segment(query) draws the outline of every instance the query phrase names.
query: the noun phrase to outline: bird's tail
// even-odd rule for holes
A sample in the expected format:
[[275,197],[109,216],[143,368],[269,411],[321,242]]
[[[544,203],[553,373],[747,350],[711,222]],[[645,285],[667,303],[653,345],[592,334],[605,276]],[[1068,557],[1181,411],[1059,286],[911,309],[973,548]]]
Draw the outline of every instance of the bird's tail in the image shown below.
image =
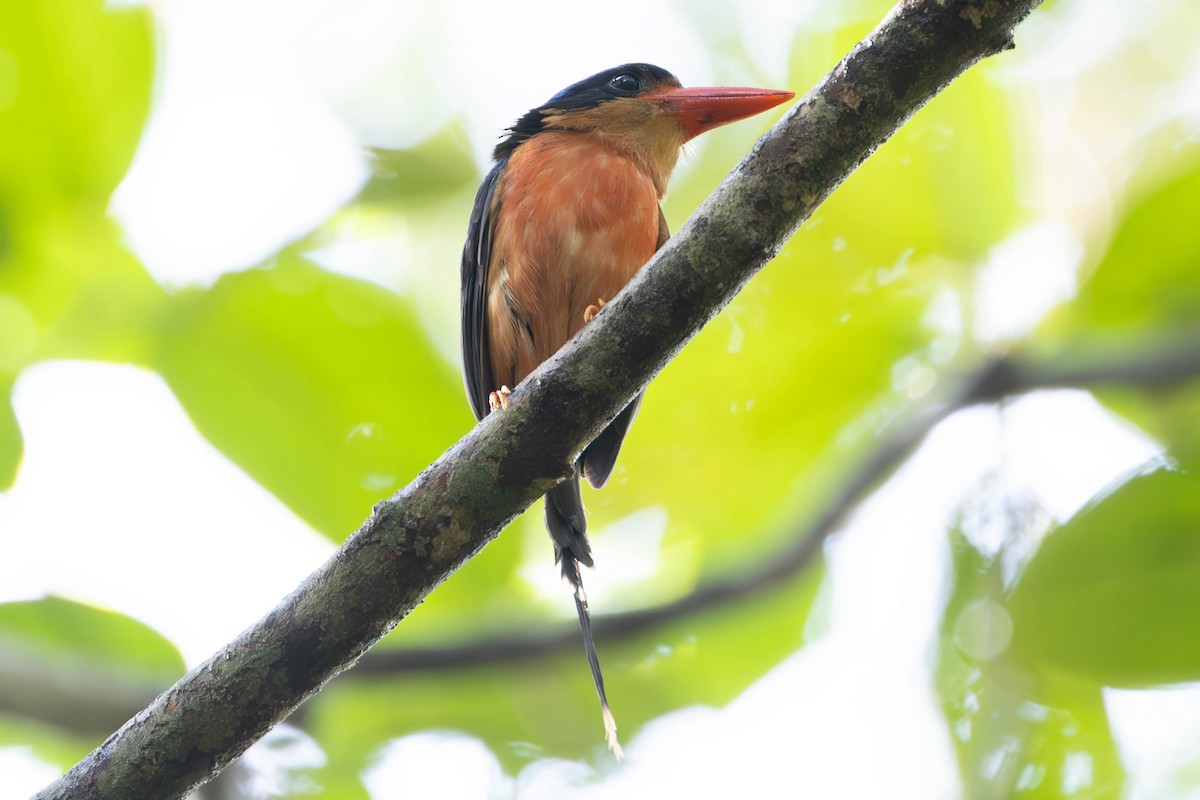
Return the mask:
[[[545,518],[546,526],[554,544],[556,562],[563,561],[564,577],[571,581],[566,561],[568,557],[590,567],[593,563],[586,531],[586,519],[580,491],[579,470],[577,466],[573,475],[550,490],[545,496]],[[572,580],[573,586],[578,584]]]
[[568,556],[563,558],[563,573],[573,585],[575,602],[587,658],[601,706],[606,742],[617,760],[622,760],[623,752],[618,740],[616,724],[608,703],[603,678],[594,643],[587,600],[577,562]]
[[602,709],[607,744],[618,760],[623,754],[616,733],[616,724],[608,704],[603,678],[595,647],[586,595],[584,591],[579,563],[592,566],[593,562],[586,533],[586,524],[579,483],[578,467],[574,475],[558,485],[545,495],[545,511],[546,525],[554,544],[556,561],[561,563],[563,577],[572,585],[586,654]]

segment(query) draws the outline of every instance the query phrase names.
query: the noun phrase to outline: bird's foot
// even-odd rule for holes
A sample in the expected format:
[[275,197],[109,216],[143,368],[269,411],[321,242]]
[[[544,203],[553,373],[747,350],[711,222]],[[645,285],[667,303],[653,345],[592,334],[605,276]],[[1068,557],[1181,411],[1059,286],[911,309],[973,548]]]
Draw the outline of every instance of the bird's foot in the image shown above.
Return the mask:
[[607,303],[603,298],[597,298],[597,304],[589,304],[585,309],[583,314],[585,323],[589,323],[597,316],[600,311]]
[[502,385],[498,391],[494,391],[489,394],[489,404],[491,412],[499,409],[507,409],[509,404],[508,398],[512,391],[506,385]]

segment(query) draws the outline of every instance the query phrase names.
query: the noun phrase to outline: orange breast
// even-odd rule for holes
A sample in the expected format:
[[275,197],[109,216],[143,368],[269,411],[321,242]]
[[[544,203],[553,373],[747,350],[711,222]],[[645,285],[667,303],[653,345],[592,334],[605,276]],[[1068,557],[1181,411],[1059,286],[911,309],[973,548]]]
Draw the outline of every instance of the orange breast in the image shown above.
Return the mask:
[[523,144],[512,154],[495,196],[497,220],[493,238],[488,281],[488,313],[493,376],[496,382],[514,386],[583,326],[586,306],[611,299],[655,252],[659,233],[658,194],[652,181],[634,163],[589,135],[572,132],[544,132]]

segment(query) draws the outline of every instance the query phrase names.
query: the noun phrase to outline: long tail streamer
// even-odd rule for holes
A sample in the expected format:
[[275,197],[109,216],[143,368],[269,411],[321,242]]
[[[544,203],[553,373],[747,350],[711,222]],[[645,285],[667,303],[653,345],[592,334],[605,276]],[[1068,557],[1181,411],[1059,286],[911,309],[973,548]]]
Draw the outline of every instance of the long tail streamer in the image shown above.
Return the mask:
[[617,737],[617,727],[606,696],[603,678],[595,647],[587,601],[578,564],[572,557],[564,556],[564,574],[574,587],[574,596],[586,654],[602,709],[606,741],[617,760],[623,759],[623,752]]

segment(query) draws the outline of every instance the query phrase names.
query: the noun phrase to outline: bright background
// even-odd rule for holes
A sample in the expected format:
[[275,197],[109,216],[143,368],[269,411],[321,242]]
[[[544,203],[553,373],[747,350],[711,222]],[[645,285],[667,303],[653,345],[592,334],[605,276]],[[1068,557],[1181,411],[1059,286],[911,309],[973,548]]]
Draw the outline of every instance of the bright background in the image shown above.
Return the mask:
[[[458,257],[475,188],[502,128],[568,83],[626,60],[658,62],[690,84],[744,84],[806,90],[881,19],[889,3],[611,1],[596,9],[546,2],[239,0],[128,2],[23,0],[0,9],[0,796],[23,797],[55,778],[160,691],[273,606],[357,527],[375,502],[400,488],[472,425],[457,368]],[[1200,798],[1200,477],[1200,385],[1170,389],[1043,392],[954,414],[849,519],[818,564],[786,583],[599,648],[628,759],[618,766],[608,756],[582,651],[514,664],[338,679],[205,792],[206,797],[645,797],[660,796]],[[587,583],[595,614],[655,606],[771,560],[886,432],[991,353],[1027,350],[1070,365],[1073,352],[1114,353],[1167,334],[1195,336],[1200,309],[1200,11],[1191,0],[1056,0],[1020,26],[1016,49],[973,70],[917,115],[823,206],[781,254],[654,383],[608,489],[588,495],[598,567]],[[381,647],[457,645],[508,631],[561,630],[574,614],[535,508],[436,592]],[[676,229],[772,120],[764,116],[710,133],[693,145],[664,206]]]

